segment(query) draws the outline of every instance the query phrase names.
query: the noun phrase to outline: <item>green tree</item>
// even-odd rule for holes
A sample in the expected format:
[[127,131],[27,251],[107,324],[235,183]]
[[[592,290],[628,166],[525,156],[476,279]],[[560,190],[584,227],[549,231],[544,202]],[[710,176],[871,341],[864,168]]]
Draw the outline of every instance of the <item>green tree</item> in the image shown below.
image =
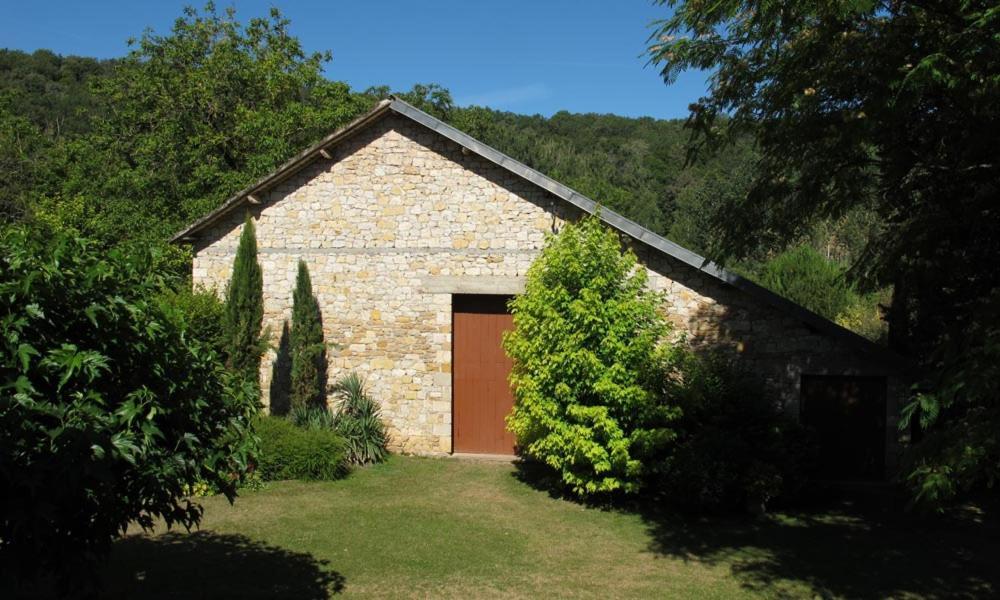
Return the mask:
[[449,90],[436,83],[422,84],[417,83],[407,92],[392,92],[390,86],[385,85],[373,86],[365,90],[364,95],[376,100],[382,100],[394,95],[408,103],[441,120],[450,121],[456,108]]
[[843,267],[834,262],[826,259],[810,246],[802,245],[791,249],[776,256],[762,264],[752,276],[758,283],[828,319],[834,320],[854,303],[858,301],[858,295],[847,281]]
[[251,426],[259,401],[254,391],[226,371],[221,356],[192,329],[184,312],[164,295],[166,284],[174,284],[155,271],[150,253],[105,251],[97,244],[56,231],[28,231],[18,228],[0,232],[0,490],[0,576],[7,582],[9,574],[26,578],[55,573],[64,589],[85,595],[114,539],[131,526],[151,527],[159,519],[189,527],[198,524],[202,509],[186,498],[185,488],[204,481],[232,499],[255,450]]
[[[711,250],[713,240],[718,234],[718,224],[712,218],[719,206],[744,196],[752,176],[755,155],[748,143],[739,143],[728,151],[715,156],[710,160],[703,158],[680,172],[669,188],[674,202],[673,216],[668,235],[671,240],[697,252],[705,254]],[[756,258],[759,253],[756,248],[747,252],[748,258]]]
[[995,377],[1000,359],[1000,329],[996,325],[1000,316],[1000,289],[980,304],[980,318],[972,322],[964,336],[951,339],[937,349],[933,357],[940,366],[931,376],[927,392],[921,393],[903,411],[902,427],[918,423],[924,431],[924,438],[906,460],[916,501],[923,506],[939,507],[968,492],[980,491],[995,492],[1000,468],[1000,437],[997,432],[1000,416],[1000,377]]
[[228,337],[226,329],[226,305],[214,290],[198,286],[193,288],[186,282],[164,291],[162,299],[183,313],[190,333],[196,336],[199,341],[213,348],[219,356],[226,357],[228,348]]
[[27,198],[37,186],[44,163],[44,155],[48,149],[49,143],[38,128],[27,119],[16,114],[11,108],[12,100],[9,95],[0,92],[0,224],[13,223],[22,219],[28,206]]
[[[748,193],[715,211],[720,233],[713,249],[718,256],[739,256],[761,243],[777,248],[809,233],[819,219],[837,219],[861,206],[877,214],[877,224],[851,268],[854,278],[869,289],[892,285],[893,297],[887,314],[889,346],[914,360],[935,391],[923,396],[922,409],[942,416],[925,424],[945,432],[981,410],[995,415],[998,397],[978,393],[1000,376],[1000,364],[973,373],[940,360],[962,360],[942,347],[964,347],[966,337],[980,326],[995,329],[998,325],[980,321],[1000,284],[1000,211],[995,210],[1000,184],[1000,161],[996,160],[996,140],[1000,132],[1000,69],[996,49],[1000,15],[992,1],[924,2],[890,0],[809,1],[761,3],[732,0],[711,3],[665,0],[674,13],[657,27],[650,53],[669,83],[686,68],[711,71],[708,94],[693,106],[690,122],[697,136],[695,150],[710,150],[743,135],[753,135],[760,155]],[[984,485],[1000,477],[1000,463],[993,454],[974,452],[976,467],[964,467],[966,485]],[[949,470],[941,469],[934,478],[915,470],[910,480],[916,490],[935,489],[922,498],[948,499]],[[937,456],[962,455],[961,448],[942,446]],[[967,379],[940,380],[944,372]],[[993,421],[992,432],[1000,436],[1000,421]]]
[[257,244],[253,219],[247,215],[234,262],[233,271],[226,295],[225,319],[228,359],[228,366],[255,385],[259,386],[259,373],[262,353],[263,287],[262,271],[257,258]]
[[660,297],[646,289],[647,277],[631,250],[623,252],[618,236],[593,216],[577,224],[568,224],[550,239],[528,272],[525,293],[511,301],[515,328],[504,337],[504,348],[514,362],[511,378],[516,404],[506,420],[522,451],[557,471],[563,483],[580,496],[639,490],[648,463],[675,437],[669,425],[679,412],[663,402],[658,392],[660,358],[669,345],[663,345],[668,328],[658,310]]
[[89,131],[92,119],[97,112],[97,102],[89,87],[94,80],[107,75],[115,61],[76,56],[60,56],[49,50],[40,49],[30,54],[14,49],[0,49],[0,96],[9,93],[14,100],[12,107],[14,113],[28,120],[52,140]]
[[306,263],[300,259],[293,296],[292,319],[290,334],[291,368],[290,403],[292,409],[315,406],[324,406],[326,402],[326,386],[327,364],[321,312],[318,301],[313,293],[310,275]]
[[321,72],[330,53],[307,53],[289,30],[290,24],[275,8],[267,16],[238,21],[232,8],[220,14],[211,2],[200,12],[188,7],[166,36],[147,31],[132,43],[132,51],[114,65],[109,76],[93,79],[97,104],[91,132],[69,143],[64,165],[63,196],[85,196],[94,213],[90,226],[95,236],[113,243],[160,243],[185,225],[218,206],[227,197],[274,169],[296,152],[367,109],[372,99],[352,92],[345,83],[327,81]]

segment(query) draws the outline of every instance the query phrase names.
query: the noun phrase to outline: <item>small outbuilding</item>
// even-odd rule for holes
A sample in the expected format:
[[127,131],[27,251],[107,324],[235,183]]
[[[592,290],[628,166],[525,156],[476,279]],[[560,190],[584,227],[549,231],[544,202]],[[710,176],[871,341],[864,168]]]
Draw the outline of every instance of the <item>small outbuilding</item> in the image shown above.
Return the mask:
[[[898,457],[897,416],[905,388],[900,361],[885,349],[681,247],[559,183],[398,99],[390,99],[310,148],[175,236],[174,241],[194,245],[193,282],[222,291],[230,276],[241,228],[248,213],[255,220],[264,284],[265,324],[276,337],[290,313],[298,259],[308,263],[323,317],[331,380],[353,370],[363,375],[382,406],[394,450],[419,454],[475,453],[511,454],[515,444],[503,423],[513,401],[506,378],[511,366],[500,345],[502,332],[512,326],[505,301],[523,290],[525,273],[544,244],[546,234],[590,212],[620,232],[649,271],[651,287],[664,293],[664,312],[694,345],[729,349],[765,378],[789,413],[818,429],[826,475],[834,479],[880,479],[893,469]],[[275,363],[273,350],[265,356],[260,376],[267,406]]]

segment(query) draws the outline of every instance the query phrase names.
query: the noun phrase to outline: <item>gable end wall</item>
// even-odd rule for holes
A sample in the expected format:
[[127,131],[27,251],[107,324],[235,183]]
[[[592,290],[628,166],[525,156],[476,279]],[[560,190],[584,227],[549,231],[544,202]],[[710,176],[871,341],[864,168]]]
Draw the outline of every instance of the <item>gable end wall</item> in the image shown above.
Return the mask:
[[[427,454],[451,452],[451,299],[453,293],[516,293],[522,289],[524,274],[544,244],[545,235],[569,219],[579,218],[579,211],[542,189],[406,118],[389,114],[334,148],[331,160],[318,160],[269,192],[254,211],[264,283],[265,322],[276,348],[283,320],[289,319],[297,260],[307,261],[324,318],[331,381],[353,370],[366,377],[372,394],[381,402],[395,451]],[[739,355],[778,391],[788,412],[797,415],[799,378],[802,373],[887,374],[831,338],[810,330],[804,324],[693,268],[636,242],[633,247],[649,271],[651,287],[666,294],[665,311],[675,327],[697,345],[723,348]],[[235,211],[204,234],[195,250],[193,282],[222,292],[229,278],[244,213]],[[270,351],[263,361],[261,379],[267,405],[275,352]],[[890,377],[889,414],[893,414],[902,383]]]

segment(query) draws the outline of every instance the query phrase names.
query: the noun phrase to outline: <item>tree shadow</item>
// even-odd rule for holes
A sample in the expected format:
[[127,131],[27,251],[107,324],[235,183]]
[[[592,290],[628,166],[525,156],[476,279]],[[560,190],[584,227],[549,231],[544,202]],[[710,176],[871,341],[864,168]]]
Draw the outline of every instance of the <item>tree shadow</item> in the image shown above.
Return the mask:
[[957,512],[946,518],[922,519],[910,514],[875,512],[844,503],[833,506],[768,515],[759,519],[737,518],[684,518],[661,511],[647,511],[642,515],[651,536],[650,549],[663,555],[712,564],[729,564],[733,576],[747,589],[784,597],[801,594],[800,584],[807,584],[819,597],[884,598],[910,593],[926,598],[983,598],[1000,591],[1000,572],[996,568],[996,557],[1000,555],[1000,539],[996,525],[986,523],[983,514],[973,510]]
[[321,392],[319,397],[315,400],[320,408],[324,408],[328,406],[329,370],[328,350],[325,335],[323,313],[317,296],[314,293],[311,298],[318,321],[318,325],[321,336],[320,342],[319,355],[316,359],[316,366],[318,373],[318,388]]
[[732,574],[744,588],[780,597],[800,596],[802,583],[820,597],[883,598],[911,594],[927,598],[978,598],[991,596],[1000,590],[1000,574],[994,562],[1000,554],[1000,539],[996,525],[987,523],[983,514],[973,509],[957,512],[946,518],[924,519],[909,514],[867,511],[848,502],[768,515],[758,519],[734,517],[697,518],[680,516],[652,508],[641,513],[651,535],[650,550],[663,555],[711,564],[728,564]]
[[105,572],[103,597],[114,598],[253,598],[325,599],[344,590],[345,578],[339,573],[329,568],[328,561],[315,559],[311,554],[295,552],[237,535],[199,531],[191,533],[169,533],[157,536],[128,536],[117,542]]
[[924,517],[904,512],[884,498],[874,498],[853,492],[838,496],[825,489],[819,501],[814,496],[809,504],[755,518],[743,515],[699,516],[681,513],[664,505],[616,499],[581,502],[568,494],[545,464],[519,460],[512,476],[552,497],[595,508],[639,515],[646,526],[649,537],[648,551],[663,557],[729,567],[732,576],[744,589],[774,597],[801,597],[805,585],[814,597],[883,598],[910,594],[926,598],[989,598],[1000,592],[1000,569],[996,569],[996,557],[1000,556],[1000,526],[995,515],[976,507],[965,507],[940,517]]
[[276,355],[272,368],[272,376],[269,390],[270,408],[270,413],[277,416],[286,415],[290,411],[291,367],[290,332],[287,319],[283,321],[282,330]]
[[603,511],[634,514],[639,514],[643,512],[642,505],[633,496],[613,495],[597,495],[581,498],[572,493],[561,480],[560,475],[544,463],[530,457],[522,456],[513,463],[514,469],[512,476],[519,481],[536,490],[544,492],[552,499],[565,501],[591,509]]

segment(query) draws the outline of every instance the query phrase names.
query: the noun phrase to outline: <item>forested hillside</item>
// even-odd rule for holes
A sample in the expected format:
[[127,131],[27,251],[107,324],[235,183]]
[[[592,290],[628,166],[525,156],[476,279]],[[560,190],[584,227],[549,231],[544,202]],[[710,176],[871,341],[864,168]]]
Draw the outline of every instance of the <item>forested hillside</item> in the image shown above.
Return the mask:
[[0,50],[0,96],[6,97],[11,111],[25,118],[47,136],[51,138],[88,132],[97,103],[89,87],[91,80],[96,77],[106,77],[110,72],[115,62],[84,57],[70,56],[63,57],[47,50],[38,50],[31,54],[8,50]]
[[[187,19],[169,36],[144,35],[130,55],[114,61],[58,56],[44,49],[31,54],[10,50],[0,50],[0,207],[6,220],[34,219],[73,229],[111,245],[133,244],[162,246],[164,264],[170,269],[185,269],[187,254],[163,243],[172,234],[319,137],[359,115],[393,91],[383,86],[360,91],[320,76],[326,54],[305,55],[280,18],[241,25],[223,18]],[[756,156],[750,141],[738,143],[704,161],[687,155],[689,134],[683,121],[560,112],[550,117],[522,115],[478,107],[455,107],[447,88],[432,84],[395,92],[408,101],[662,235],[705,255],[711,253],[714,231],[709,216],[715,206],[745,191]],[[763,246],[742,262],[729,265],[799,302],[876,340],[883,335],[876,295],[862,295],[846,284],[843,275],[854,251],[862,246],[871,223],[861,214],[841,222],[824,224],[791,245],[789,256]],[[829,303],[828,287],[842,286],[841,301]],[[240,41],[236,45],[216,42],[224,35]]]

